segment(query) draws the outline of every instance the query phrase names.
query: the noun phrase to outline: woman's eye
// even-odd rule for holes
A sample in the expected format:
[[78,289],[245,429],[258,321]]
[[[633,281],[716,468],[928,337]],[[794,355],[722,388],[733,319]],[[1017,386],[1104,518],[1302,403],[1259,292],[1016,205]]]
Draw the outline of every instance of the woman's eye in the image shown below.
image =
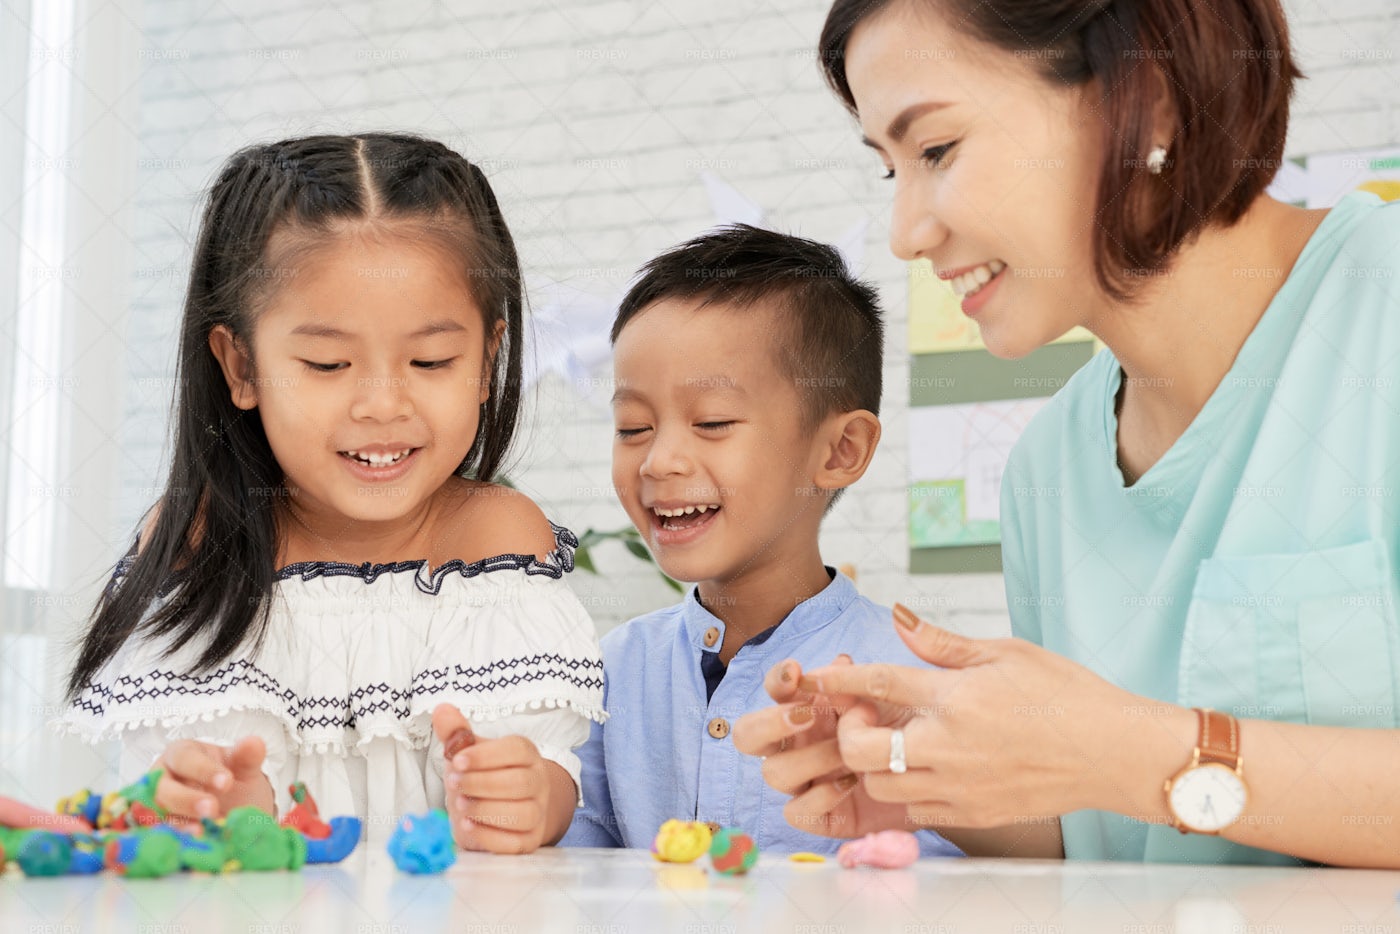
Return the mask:
[[727,421],[712,421],[697,423],[697,427],[709,431],[721,430],[734,424],[733,420]]
[[617,429],[616,434],[618,438],[624,439],[633,437],[641,433],[647,429],[643,428],[634,428],[632,429]]
[[895,178],[895,170],[891,167],[885,167],[885,173],[880,177],[884,180],[891,180]]
[[932,147],[924,150],[921,155],[921,160],[929,165],[936,166],[942,163],[950,150],[956,145],[956,141],[950,143]]
[[448,367],[456,358],[449,358],[449,359],[433,361],[422,361],[418,360],[412,361],[412,365],[416,368],[427,370],[433,370]]
[[348,365],[344,363],[319,363],[303,360],[302,362],[309,368],[318,372],[334,372]]

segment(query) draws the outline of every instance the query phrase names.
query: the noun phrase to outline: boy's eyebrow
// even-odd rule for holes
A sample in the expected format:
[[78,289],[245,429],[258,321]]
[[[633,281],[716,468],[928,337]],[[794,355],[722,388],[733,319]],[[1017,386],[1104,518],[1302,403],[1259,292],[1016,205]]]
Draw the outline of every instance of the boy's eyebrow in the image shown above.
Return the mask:
[[[353,336],[346,332],[329,325],[317,323],[305,323],[291,330],[290,335],[321,337],[341,339]],[[463,325],[450,319],[441,319],[427,324],[410,334],[408,338],[418,338],[443,333],[466,330]]]
[[[914,120],[928,112],[951,106],[951,102],[933,101],[929,101],[909,106],[896,116],[887,129],[886,134],[890,140],[896,143],[900,142]],[[862,136],[861,141],[866,146],[877,149],[883,148],[868,137]]]
[[[687,394],[692,396],[710,393],[727,393],[747,397],[748,393],[734,378],[726,376],[709,376],[707,377],[687,377],[686,385]],[[611,400],[612,404],[631,401],[645,401],[645,396],[639,391],[620,385],[614,392]]]

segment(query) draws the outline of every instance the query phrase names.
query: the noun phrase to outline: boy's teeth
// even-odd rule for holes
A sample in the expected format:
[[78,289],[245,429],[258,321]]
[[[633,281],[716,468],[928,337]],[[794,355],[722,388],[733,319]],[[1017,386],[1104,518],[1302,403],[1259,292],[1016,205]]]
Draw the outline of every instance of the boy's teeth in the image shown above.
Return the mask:
[[1005,268],[1006,264],[999,260],[993,260],[949,280],[952,288],[957,295],[964,296],[974,294],[978,291]]
[[653,510],[657,515],[665,517],[674,517],[696,513],[703,514],[711,509],[717,509],[718,505],[702,505],[698,506],[692,506],[678,507],[674,509],[665,509],[658,507],[654,507]]

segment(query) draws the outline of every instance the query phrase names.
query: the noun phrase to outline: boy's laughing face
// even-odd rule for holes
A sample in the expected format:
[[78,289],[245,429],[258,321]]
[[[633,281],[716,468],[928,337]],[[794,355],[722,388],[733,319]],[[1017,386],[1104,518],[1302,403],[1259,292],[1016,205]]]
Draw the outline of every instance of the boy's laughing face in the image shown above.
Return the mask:
[[613,482],[619,499],[663,570],[677,580],[725,585],[760,572],[796,574],[801,558],[811,551],[828,495],[812,482],[821,464],[821,446],[815,433],[804,427],[798,386],[779,364],[776,352],[783,335],[775,310],[710,305],[702,308],[698,300],[666,299],[647,307],[626,325],[615,343]]

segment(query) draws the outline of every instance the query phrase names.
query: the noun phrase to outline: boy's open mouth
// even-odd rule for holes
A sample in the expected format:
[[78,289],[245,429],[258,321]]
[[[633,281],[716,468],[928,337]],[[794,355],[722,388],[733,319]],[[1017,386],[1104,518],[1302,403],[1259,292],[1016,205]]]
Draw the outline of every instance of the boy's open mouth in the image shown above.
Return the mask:
[[702,504],[670,508],[651,507],[651,512],[655,520],[660,527],[667,530],[676,531],[697,527],[711,520],[721,507],[716,504]]

